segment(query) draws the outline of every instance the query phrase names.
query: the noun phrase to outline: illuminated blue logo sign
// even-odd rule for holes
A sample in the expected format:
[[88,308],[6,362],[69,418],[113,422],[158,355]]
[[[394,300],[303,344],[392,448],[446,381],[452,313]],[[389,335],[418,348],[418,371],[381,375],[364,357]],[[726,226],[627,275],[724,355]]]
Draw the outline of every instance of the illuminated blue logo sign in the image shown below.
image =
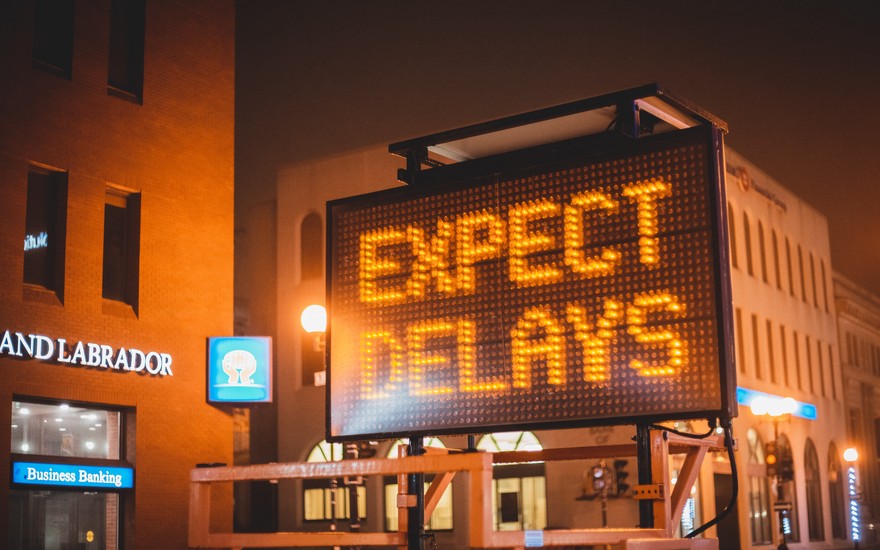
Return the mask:
[[208,401],[216,403],[247,403],[272,402],[272,364],[271,337],[214,337],[208,339]]
[[49,463],[22,462],[14,461],[12,465],[12,483],[23,485],[94,489],[131,489],[134,485],[134,469],[127,467],[118,467]]
[[[781,402],[784,398],[779,396],[758,391],[738,386],[736,391],[738,404],[754,408],[756,401],[762,401],[762,404]],[[813,404],[797,401],[789,398],[788,400],[792,405],[791,410],[785,410],[784,412],[789,413],[793,416],[810,420],[817,420],[817,407]]]

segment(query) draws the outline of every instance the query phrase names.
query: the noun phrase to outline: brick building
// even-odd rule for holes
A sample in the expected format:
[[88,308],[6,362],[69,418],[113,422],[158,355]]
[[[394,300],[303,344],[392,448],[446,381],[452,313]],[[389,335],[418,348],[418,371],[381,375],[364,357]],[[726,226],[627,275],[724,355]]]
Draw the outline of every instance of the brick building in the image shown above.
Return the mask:
[[[5,3],[0,12],[0,281],[0,542],[5,548],[186,548],[188,472],[198,462],[232,462],[232,422],[229,413],[205,403],[206,336],[231,334],[233,321],[233,189],[234,7],[232,2],[189,3],[61,0]],[[219,495],[218,506],[231,506],[231,490]]]

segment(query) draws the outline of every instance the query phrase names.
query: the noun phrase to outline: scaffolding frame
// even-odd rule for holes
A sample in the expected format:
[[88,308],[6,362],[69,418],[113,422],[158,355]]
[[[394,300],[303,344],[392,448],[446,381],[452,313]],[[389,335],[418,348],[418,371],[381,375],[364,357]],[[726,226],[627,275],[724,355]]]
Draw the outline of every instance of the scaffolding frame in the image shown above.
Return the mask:
[[[537,546],[533,541],[537,532],[541,547],[608,545],[619,545],[624,550],[654,549],[659,550],[717,550],[719,540],[712,538],[674,538],[684,505],[696,480],[706,453],[725,450],[724,434],[713,434],[701,439],[687,437],[665,430],[652,429],[649,433],[652,483],[633,487],[633,499],[651,502],[654,528],[607,528],[529,531],[494,531],[491,504],[493,464],[526,462],[592,459],[637,456],[637,446],[632,444],[546,449],[540,451],[476,452],[432,452],[419,456],[402,456],[398,458],[346,460],[326,463],[281,463],[258,465],[194,468],[190,474],[189,543],[190,548],[223,548],[238,550],[244,548],[381,546],[407,549],[408,529],[423,530],[423,526],[408,526],[405,510],[420,504],[414,495],[406,494],[407,487],[401,482],[397,503],[400,521],[396,532],[306,532],[248,533],[212,532],[210,528],[211,488],[214,483],[245,481],[291,479],[328,479],[359,476],[382,476],[395,475],[402,479],[411,474],[436,473],[423,501],[426,522],[456,473],[468,472],[469,528],[469,544],[471,548],[506,548],[521,549]],[[684,453],[685,458],[675,486],[671,485],[669,456]]]

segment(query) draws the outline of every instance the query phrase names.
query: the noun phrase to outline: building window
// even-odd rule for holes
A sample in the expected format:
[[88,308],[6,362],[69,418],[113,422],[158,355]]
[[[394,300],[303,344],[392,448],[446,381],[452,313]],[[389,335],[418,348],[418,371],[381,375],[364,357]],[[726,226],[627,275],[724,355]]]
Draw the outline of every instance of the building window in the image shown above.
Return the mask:
[[796,371],[797,385],[798,389],[803,390],[803,379],[801,370],[800,359],[800,355],[799,336],[797,331],[793,331],[793,346],[795,367]]
[[798,258],[798,266],[800,277],[801,296],[804,303],[807,303],[807,299],[805,279],[805,274],[803,258],[802,249],[799,244],[797,248]]
[[772,544],[771,518],[769,492],[769,483],[766,473],[765,458],[763,445],[755,429],[750,428],[747,433],[747,440],[749,449],[749,463],[747,468],[749,484],[749,500],[752,544],[757,545]]
[[817,339],[816,345],[817,349],[817,356],[818,374],[820,386],[820,389],[822,396],[827,396],[826,387],[825,372],[823,356],[822,349],[822,341]]
[[862,421],[860,409],[853,407],[849,408],[849,433],[853,439],[853,443],[858,447],[862,446],[864,440],[862,428]]
[[759,339],[759,322],[756,314],[751,314],[751,322],[753,346],[753,353],[755,365],[755,374],[758,379],[762,379],[763,375],[761,361],[761,351]]
[[140,195],[108,186],[105,195],[103,261],[103,286],[102,294],[105,299],[120,301],[129,304],[137,313],[139,280],[140,203]]
[[[453,529],[453,509],[452,485],[448,485],[440,500],[426,524],[426,529],[433,531]],[[387,531],[398,531],[399,510],[397,506],[398,485],[396,476],[386,476],[385,481],[385,526]],[[387,458],[396,458],[400,456],[398,449],[401,445],[406,446],[406,441],[399,439],[390,447]],[[424,438],[423,445],[427,447],[442,449],[447,448],[439,439],[433,438]],[[428,488],[428,484],[435,478],[430,474],[425,474],[425,492]]]
[[795,291],[791,251],[789,239],[786,237],[785,244],[786,258],[787,270],[788,274],[789,292],[792,297],[796,296]]
[[[545,464],[539,463],[497,465],[493,469],[493,490],[492,494],[493,520],[496,530],[540,530],[545,528],[547,523]],[[532,432],[506,432],[486,435],[478,441],[477,448],[489,452],[539,450],[543,448]]]
[[853,365],[853,356],[852,337],[851,333],[847,332],[845,336],[846,336],[846,360],[848,365]]
[[324,260],[323,223],[319,214],[312,212],[305,216],[301,224],[300,239],[300,269],[302,281],[317,280],[323,278]]
[[821,493],[820,470],[817,452],[811,439],[807,438],[806,442],[804,460],[804,468],[807,499],[807,508],[809,539],[812,541],[820,541],[824,539],[824,534],[823,515]]
[[818,301],[817,288],[816,273],[814,259],[812,252],[809,254],[810,274],[812,289],[813,305],[818,308],[819,306]]
[[34,4],[34,36],[32,53],[34,66],[66,78],[70,78],[72,74],[72,60],[74,29],[74,0],[37,0]]
[[[355,498],[359,519],[366,519],[366,490],[363,485],[349,486],[337,486],[336,480],[326,479],[303,479],[303,512],[305,521],[329,521],[334,519],[334,507],[336,520],[350,519]],[[342,444],[336,443],[331,444],[325,441],[320,441],[311,451],[307,458],[307,462],[330,462],[342,460],[344,456],[344,449]]]
[[736,349],[735,348],[736,359],[739,363],[739,368],[740,372],[745,373],[746,371],[746,367],[744,357],[745,350],[744,349],[744,340],[742,316],[742,312],[741,308],[735,308],[735,323]]
[[733,209],[730,203],[728,203],[728,219],[729,231],[730,245],[731,263],[734,268],[738,268],[737,242],[736,237],[735,217]]
[[846,539],[846,520],[844,494],[844,481],[842,468],[840,462],[840,457],[835,443],[830,443],[829,447],[828,458],[829,509],[831,516],[832,537],[835,539]]
[[787,349],[786,330],[784,325],[780,325],[780,340],[783,374],[783,378],[785,387],[790,387],[790,381],[788,365]]
[[747,215],[744,211],[743,216],[743,230],[745,246],[747,273],[750,275],[754,275],[751,238],[750,231],[750,223]]
[[772,327],[772,323],[770,319],[766,319],[766,332],[769,367],[770,381],[775,384],[777,381],[774,347],[773,340],[774,342]]
[[[95,466],[121,466],[124,453],[124,416],[121,411],[94,406],[44,402],[14,399],[12,403],[11,442],[12,460],[53,465],[58,463]],[[91,531],[91,543],[97,548],[114,550],[120,547],[121,531],[124,527],[123,517],[131,513],[131,502],[126,502],[123,492],[66,489],[60,490],[29,489],[25,486],[10,491],[10,531],[8,540],[11,548],[73,548],[83,543],[85,534]]]
[[777,236],[775,230],[772,230],[771,235],[772,248],[774,268],[776,285],[777,289],[782,290],[782,281],[780,269],[779,251],[778,242]]
[[830,343],[827,349],[828,349],[828,371],[830,375],[831,385],[831,396],[834,400],[837,398],[836,381],[834,363],[834,351],[833,347]]
[[145,0],[111,0],[109,39],[108,72],[108,89],[112,94],[142,102],[144,59],[145,7]]
[[820,260],[820,265],[821,275],[822,281],[821,281],[823,296],[824,306],[825,312],[830,312],[828,297],[827,288],[826,270],[825,267],[824,260]]
[[28,173],[28,180],[24,246],[24,266],[23,283],[55,292],[59,299],[63,300],[66,235],[67,185],[67,173],[35,166],[31,166]]
[[805,340],[806,362],[809,386],[809,390],[812,394],[816,394],[814,379],[814,375],[812,367],[812,361],[811,340],[810,336],[805,336]]
[[761,269],[762,280],[766,283],[768,282],[768,274],[766,256],[766,251],[764,229],[763,225],[761,221],[758,222],[759,238],[759,249]]

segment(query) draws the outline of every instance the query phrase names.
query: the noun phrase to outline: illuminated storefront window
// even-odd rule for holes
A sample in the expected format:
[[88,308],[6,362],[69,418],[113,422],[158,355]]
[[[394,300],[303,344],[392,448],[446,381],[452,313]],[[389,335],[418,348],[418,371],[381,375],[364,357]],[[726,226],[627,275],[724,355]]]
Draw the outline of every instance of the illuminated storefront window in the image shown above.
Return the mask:
[[[445,491],[433,513],[426,523],[427,530],[433,531],[442,530],[451,530],[453,526],[453,503],[452,494],[453,488],[450,484]],[[396,506],[398,490],[397,478],[389,475],[385,480],[385,506],[386,530],[395,532],[398,528],[399,511]],[[405,440],[400,439],[395,442],[389,450],[387,457],[396,459],[399,455],[398,446],[407,444]],[[424,438],[424,447],[429,447],[445,449],[445,445],[437,438]],[[427,491],[433,476],[426,473],[425,480],[425,491]]]
[[[546,528],[547,512],[545,465],[541,461],[537,463],[496,465],[493,470],[493,490],[492,495],[493,519],[495,530],[538,530]],[[542,446],[532,432],[505,432],[484,435],[477,444],[478,449],[491,452],[542,450]]]
[[13,489],[10,493],[8,547],[12,549],[93,547],[113,550],[119,547],[121,522],[125,508],[124,491],[133,487],[134,475],[132,467],[119,459],[123,456],[123,415],[120,411],[81,405],[15,400],[12,404],[11,438],[12,478]]
[[[309,521],[328,521],[333,520],[335,507],[335,519],[351,519],[352,492],[350,487],[345,485],[343,480],[325,479],[303,479],[303,499],[304,520]],[[337,443],[330,444],[324,440],[311,449],[306,462],[328,462],[342,460],[344,456],[344,445]],[[358,517],[362,519],[366,517],[366,489],[362,484],[354,487],[357,501]]]
[[[784,523],[782,527],[785,532],[787,541],[792,542],[800,542],[800,533],[799,514],[797,492],[795,481],[796,474],[793,463],[793,452],[789,441],[786,435],[780,434],[777,439],[777,454],[780,466],[780,471],[785,479],[783,482],[782,500],[790,502],[792,506],[791,510],[785,515]],[[790,464],[791,472],[782,472],[784,464]]]
[[15,401],[12,410],[12,453],[34,455],[114,459],[120,459],[120,428],[121,414],[117,411],[62,404],[52,404],[32,403]]
[[810,540],[824,540],[824,523],[821,492],[820,469],[817,452],[812,440],[808,438],[806,442],[804,458],[804,467],[807,502],[808,527]]
[[840,454],[835,444],[830,443],[828,453],[828,481],[830,510],[832,533],[832,537],[836,539],[846,539],[846,523],[844,493],[844,477],[840,461]]

